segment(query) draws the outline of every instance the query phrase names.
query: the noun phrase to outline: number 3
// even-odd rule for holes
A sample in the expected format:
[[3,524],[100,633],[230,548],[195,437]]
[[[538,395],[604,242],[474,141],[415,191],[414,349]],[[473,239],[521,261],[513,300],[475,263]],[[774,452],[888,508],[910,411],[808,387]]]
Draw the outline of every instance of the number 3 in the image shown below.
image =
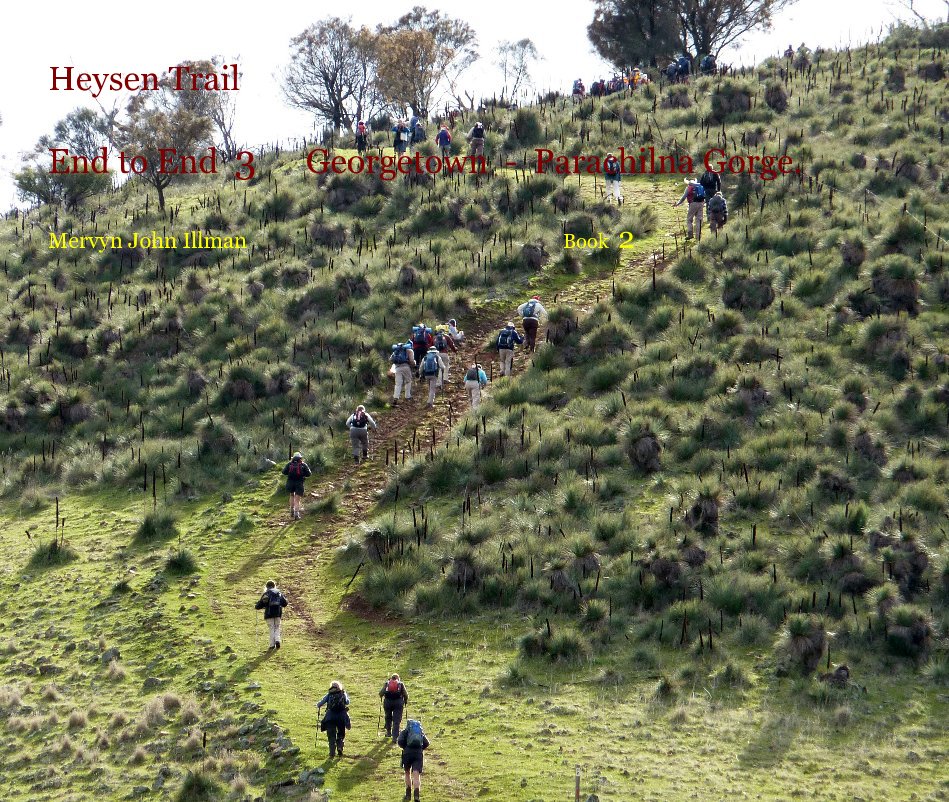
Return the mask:
[[629,249],[634,247],[632,243],[634,238],[632,232],[625,231],[620,233],[620,238],[621,240],[620,249]]
[[[241,150],[237,155],[238,160],[242,160],[246,158],[246,162],[241,163],[235,175],[236,180],[249,180],[253,178],[255,174],[255,169],[253,165],[253,156],[252,152],[245,150]],[[248,174],[241,174],[241,169],[246,169]]]

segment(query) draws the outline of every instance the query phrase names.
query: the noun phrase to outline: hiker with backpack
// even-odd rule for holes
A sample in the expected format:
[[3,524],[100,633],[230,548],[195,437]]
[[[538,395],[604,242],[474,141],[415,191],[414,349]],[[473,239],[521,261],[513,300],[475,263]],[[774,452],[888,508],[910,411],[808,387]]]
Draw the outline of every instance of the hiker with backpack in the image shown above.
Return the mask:
[[706,208],[709,201],[716,193],[721,191],[722,187],[721,177],[718,172],[711,170],[706,170],[700,178],[699,182],[704,188]]
[[302,498],[305,492],[304,480],[312,475],[311,469],[303,459],[302,454],[298,451],[293,454],[291,461],[286,464],[282,471],[283,475],[287,476],[286,489],[290,493],[291,503],[290,511],[292,519],[299,520],[302,515]]
[[414,118],[414,123],[412,123],[410,127],[411,137],[411,142],[414,146],[426,140],[426,133],[419,118]]
[[621,175],[622,171],[620,163],[616,158],[613,153],[609,152],[606,156],[603,167],[607,192],[607,201],[615,197],[618,204],[623,201],[621,182]]
[[700,70],[702,74],[707,76],[714,74],[717,68],[716,58],[711,54],[707,54],[700,62]]
[[368,148],[368,129],[364,121],[360,120],[357,125],[355,142],[358,155],[362,155]]
[[450,361],[449,352],[457,352],[457,347],[447,330],[447,326],[438,326],[434,335],[433,342],[434,346],[438,350],[444,365],[444,372],[439,376],[438,387],[442,388],[445,382],[449,381]]
[[424,761],[423,752],[431,745],[425,733],[419,720],[409,719],[405,730],[400,733],[397,739],[397,745],[403,749],[401,764],[404,771],[405,784],[406,788],[404,799],[408,802],[412,797],[413,789],[415,802],[419,802],[420,796],[421,775]]
[[412,336],[411,341],[415,359],[418,369],[418,375],[421,376],[421,363],[428,351],[434,344],[434,339],[431,329],[421,322],[412,328]]
[[448,129],[447,125],[442,125],[436,137],[436,144],[440,149],[442,158],[447,159],[450,154],[452,140],[450,131]]
[[521,316],[523,328],[525,332],[527,351],[533,353],[535,349],[537,336],[540,320],[540,316],[547,316],[546,310],[540,301],[540,297],[535,295],[516,309]]
[[728,212],[726,200],[721,192],[717,192],[707,203],[707,213],[710,229],[713,234],[716,234],[718,230],[724,226],[728,218]]
[[268,625],[270,635],[269,650],[279,650],[281,646],[281,629],[283,609],[288,606],[288,601],[282,592],[276,587],[276,583],[272,580],[268,580],[263,594],[256,604],[255,610],[264,610],[264,618]]
[[391,738],[392,743],[396,743],[400,732],[404,708],[409,699],[406,689],[398,674],[393,674],[379,692],[385,716],[385,727],[386,737]]
[[351,728],[351,722],[348,711],[350,703],[350,698],[339,681],[332,681],[328,692],[316,705],[318,710],[326,705],[326,712],[320,723],[320,730],[326,732],[329,745],[329,757],[333,758],[338,754],[342,758],[346,731]]
[[665,69],[665,74],[670,83],[676,83],[678,78],[679,72],[678,62],[672,60]]
[[432,345],[422,360],[420,370],[423,381],[427,379],[429,388],[427,408],[433,408],[436,391],[441,385],[440,381],[441,373],[447,369],[440,353],[436,347]]
[[349,430],[355,464],[359,464],[361,452],[363,462],[368,461],[368,429],[370,425],[376,431],[377,425],[373,418],[366,411],[364,405],[358,405],[354,413],[347,419],[346,424]]
[[475,363],[470,366],[466,372],[464,378],[464,384],[468,397],[471,409],[475,410],[480,406],[482,390],[488,384],[488,379],[480,363]]
[[524,342],[524,340],[517,332],[513,323],[509,321],[499,334],[496,340],[496,345],[499,355],[501,371],[501,376],[511,376],[513,373],[513,359],[515,346]]
[[467,140],[470,144],[470,155],[483,158],[484,154],[485,136],[485,128],[482,122],[478,121],[470,130],[467,136]]
[[701,183],[693,179],[685,179],[686,188],[681,198],[672,205],[676,208],[684,202],[688,202],[687,223],[687,239],[692,238],[694,230],[697,242],[701,240],[702,221],[705,208],[705,190]]
[[404,154],[408,146],[410,139],[410,130],[403,119],[401,120],[391,129],[394,134],[393,146],[397,156]]
[[691,72],[691,59],[687,54],[683,53],[677,58],[678,76],[679,83],[687,83]]
[[397,404],[404,387],[406,400],[410,400],[412,396],[412,389],[413,375],[416,368],[415,354],[411,340],[404,343],[393,344],[390,359],[395,380],[393,407]]

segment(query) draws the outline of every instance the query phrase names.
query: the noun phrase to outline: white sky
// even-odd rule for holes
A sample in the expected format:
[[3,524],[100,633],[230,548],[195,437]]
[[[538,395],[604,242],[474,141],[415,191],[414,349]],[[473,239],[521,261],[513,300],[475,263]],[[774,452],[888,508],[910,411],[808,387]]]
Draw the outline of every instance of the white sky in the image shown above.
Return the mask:
[[[238,56],[243,78],[238,96],[237,137],[244,142],[254,144],[298,137],[313,130],[312,118],[285,105],[277,78],[287,58],[289,39],[323,16],[352,14],[353,23],[371,26],[393,20],[413,6],[412,0],[400,4],[385,0],[363,0],[355,5],[293,0],[270,4],[195,3],[169,6],[158,15],[151,4],[99,0],[85,12],[72,1],[48,0],[40,6],[17,2],[4,8],[5,45],[0,50],[0,209],[8,209],[16,199],[9,173],[19,167],[21,155],[75,106],[93,104],[88,95],[78,91],[51,92],[51,66],[72,66],[82,72],[165,72],[173,63],[215,55]],[[585,30],[593,15],[591,0],[570,0],[553,13],[543,13],[554,4],[489,0],[430,0],[426,6],[467,21],[478,32],[482,59],[473,66],[463,83],[477,90],[476,96],[489,95],[501,84],[491,61],[498,41],[531,38],[544,58],[534,70],[536,87],[567,89],[575,76],[589,81],[608,74],[610,69],[592,52]],[[778,17],[771,32],[753,34],[734,51],[722,55],[721,62],[752,64],[787,47],[788,43],[830,47],[877,39],[880,30],[906,14],[897,0],[799,0],[798,4]],[[916,9],[930,18],[946,18],[945,0],[915,0]]]

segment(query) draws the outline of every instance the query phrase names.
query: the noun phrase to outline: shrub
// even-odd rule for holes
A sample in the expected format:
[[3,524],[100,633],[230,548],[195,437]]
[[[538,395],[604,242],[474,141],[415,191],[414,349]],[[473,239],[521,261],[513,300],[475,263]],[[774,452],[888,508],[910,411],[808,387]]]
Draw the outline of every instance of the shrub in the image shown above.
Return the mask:
[[889,610],[886,618],[887,622],[887,645],[891,653],[900,656],[910,657],[916,659],[922,657],[928,650],[932,634],[932,630],[928,617],[924,611],[914,605],[905,604],[895,606]]
[[803,614],[791,614],[785,623],[778,644],[778,651],[805,674],[810,674],[815,670],[826,648],[826,632],[822,623],[814,616]]
[[193,573],[197,570],[197,564],[192,554],[184,549],[174,552],[166,559],[165,570],[169,573],[176,575],[187,575]]
[[30,568],[37,569],[67,565],[78,558],[79,554],[72,546],[56,537],[46,543],[42,543],[34,548],[28,564]]
[[729,115],[747,113],[751,108],[751,88],[731,81],[725,81],[718,85],[712,95],[711,102],[711,113],[710,117],[713,122],[720,123],[726,120]]
[[166,510],[159,510],[146,514],[136,533],[135,538],[138,542],[147,543],[167,540],[179,535],[176,519],[172,513]]
[[766,104],[774,111],[778,113],[784,113],[788,106],[788,96],[783,84],[779,82],[772,82],[766,87],[764,96]]
[[213,802],[220,798],[220,789],[217,783],[209,776],[200,771],[196,772],[189,771],[175,797],[175,802]]

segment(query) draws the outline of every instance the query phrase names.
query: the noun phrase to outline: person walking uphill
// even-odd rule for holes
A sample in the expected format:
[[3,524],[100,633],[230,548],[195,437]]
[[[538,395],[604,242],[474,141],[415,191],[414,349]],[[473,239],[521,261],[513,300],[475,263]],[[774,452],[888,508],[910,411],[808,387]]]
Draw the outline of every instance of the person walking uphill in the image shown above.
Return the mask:
[[447,326],[440,326],[436,328],[434,336],[434,346],[439,351],[444,367],[443,373],[439,376],[438,387],[443,387],[444,383],[449,381],[450,364],[451,366],[449,352],[457,352],[457,347],[453,339],[448,332]]
[[429,389],[427,407],[433,409],[436,390],[440,385],[440,378],[447,368],[437,348],[433,345],[428,351],[422,361],[420,370],[423,380],[427,380]]
[[464,386],[468,395],[470,406],[473,411],[480,406],[482,390],[487,385],[488,381],[487,376],[482,368],[481,364],[476,363],[470,366],[466,372],[464,378]]
[[416,368],[416,362],[412,342],[408,341],[404,343],[397,343],[392,346],[390,361],[394,369],[395,384],[393,406],[397,404],[404,386],[406,400],[410,400],[412,396],[412,389],[413,375]]
[[701,241],[702,221],[705,209],[705,190],[701,183],[692,179],[685,179],[686,188],[681,198],[672,206],[677,207],[684,202],[688,202],[687,223],[687,238],[692,238],[694,230],[696,240]]
[[398,736],[397,743],[403,750],[401,764],[405,774],[405,793],[404,800],[409,801],[412,797],[412,791],[414,787],[414,799],[418,802],[420,798],[421,775],[424,761],[423,752],[431,745],[422,728],[421,721],[409,719],[406,728]]
[[398,674],[393,674],[383,686],[379,693],[385,715],[385,730],[387,738],[391,738],[392,742],[396,743],[400,731],[404,708],[409,699],[406,689]]
[[281,649],[281,629],[283,609],[288,606],[288,601],[281,591],[276,587],[276,583],[272,580],[268,580],[263,594],[255,606],[255,610],[264,610],[264,618],[268,625],[270,636],[269,650],[277,650]]
[[326,712],[321,721],[320,730],[326,732],[329,746],[329,757],[333,758],[338,754],[342,758],[346,730],[351,729],[351,722],[348,712],[350,698],[339,681],[332,681],[328,692],[316,705],[318,710],[326,705]]
[[355,464],[359,463],[361,454],[364,463],[368,458],[368,429],[370,425],[376,431],[377,425],[373,418],[367,413],[363,405],[359,405],[353,414],[349,416],[346,422],[350,434]]
[[619,162],[615,157],[613,153],[607,153],[603,166],[607,191],[607,201],[615,197],[617,203],[621,203],[623,199],[621,183],[621,166]]
[[446,125],[442,125],[436,137],[436,144],[440,149],[442,159],[447,159],[449,157],[451,148],[451,134]]
[[397,156],[405,153],[409,143],[411,135],[410,130],[403,119],[401,120],[391,129],[394,135],[393,144],[394,150]]
[[430,347],[434,345],[434,339],[431,329],[421,322],[412,328],[412,336],[411,341],[416,363],[421,371],[421,363],[428,351]]
[[547,314],[546,310],[541,303],[539,296],[534,296],[516,309],[521,316],[523,328],[525,333],[527,350],[531,353],[535,351],[537,333],[539,328],[540,316]]
[[505,327],[499,334],[496,341],[496,346],[498,350],[502,376],[511,376],[513,372],[513,358],[515,345],[521,344],[525,341],[517,332],[514,326],[513,322],[508,322]]
[[290,462],[287,463],[281,473],[287,477],[286,487],[291,496],[291,518],[298,521],[302,515],[302,497],[305,491],[304,480],[312,475],[312,471],[303,458],[301,452],[295,452]]
[[482,122],[478,121],[470,130],[466,138],[470,144],[470,155],[477,157],[484,157],[485,133],[485,128]]

